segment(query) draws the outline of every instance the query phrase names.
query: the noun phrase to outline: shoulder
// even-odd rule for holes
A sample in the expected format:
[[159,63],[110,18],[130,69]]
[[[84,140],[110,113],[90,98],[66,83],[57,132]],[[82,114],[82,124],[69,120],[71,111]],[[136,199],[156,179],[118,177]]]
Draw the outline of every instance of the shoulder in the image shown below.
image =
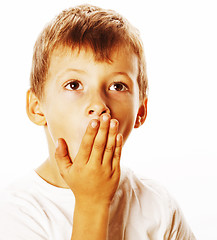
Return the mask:
[[[29,239],[33,240],[48,239],[60,239],[60,237],[68,239],[71,233],[72,219],[72,214],[74,206],[74,195],[70,189],[59,188],[48,183],[40,177],[33,170],[32,172],[9,186],[1,193],[0,204],[0,236],[4,236],[3,239]],[[9,232],[9,228],[15,230]]]
[[136,174],[131,170],[127,168],[122,168],[122,170],[120,182],[119,186],[122,188],[131,189],[131,191],[135,194],[139,196],[148,198],[149,199],[157,199],[161,202],[165,202],[165,203],[170,205],[172,199],[165,187],[155,181]]
[[33,171],[31,171],[24,176],[17,179],[3,190],[1,192],[1,204],[19,205],[21,208],[23,204],[23,206],[26,207],[30,204],[36,203],[38,197],[41,190],[41,186],[40,185],[37,181],[36,173]]
[[8,204],[11,206],[17,206],[18,209],[28,209],[34,210],[43,215],[46,215],[44,211],[45,207],[51,206],[52,201],[54,206],[55,205],[63,202],[63,199],[69,200],[73,200],[73,194],[69,189],[65,189],[54,186],[48,183],[39,176],[35,171],[31,171],[23,177],[19,179],[15,182],[11,184],[5,189],[0,193],[2,197],[1,197],[0,201],[1,205],[4,204]]
[[9,213],[9,215],[21,214],[22,212],[22,216],[27,215],[33,214],[34,212],[34,216],[40,215],[43,216],[44,214],[43,209],[41,206],[41,200],[43,197],[43,193],[45,190],[42,183],[41,185],[37,178],[37,174],[33,171],[31,171],[24,176],[19,178],[8,186],[3,190],[0,193],[1,196],[0,201],[0,208],[2,208],[6,209],[4,211]]
[[[173,209],[177,207],[177,205],[175,201],[164,187],[155,181],[150,179],[145,178],[137,175],[131,170],[127,168],[122,168],[122,173],[120,181],[119,190],[120,191],[127,191],[129,195],[131,200],[136,199],[137,202],[141,204],[140,207],[141,205],[142,210],[146,212],[150,212],[150,208],[152,213],[152,214],[156,212],[158,216],[160,211],[160,213],[166,212],[164,213],[168,215],[169,215],[175,210]],[[148,209],[146,209],[147,207],[148,205]]]
[[[45,214],[43,210],[40,206],[40,203],[37,198],[37,185],[34,179],[34,172],[24,177],[11,184],[5,189],[0,193],[0,213],[1,211],[0,220],[1,227],[0,234],[1,236],[5,236],[5,239],[19,239],[19,236],[25,236],[32,239],[42,239],[39,237],[43,236],[46,237],[45,229],[44,227],[46,223],[45,218]],[[13,231],[9,230],[13,228]]]
[[31,196],[35,195],[36,189],[36,185],[37,185],[34,179],[34,171],[32,171],[24,176],[17,179],[1,191],[1,203],[22,203],[22,200],[26,199],[26,200],[30,198]]
[[144,229],[145,227],[147,232],[151,232],[153,234],[153,238],[156,238],[155,234],[162,237],[162,239],[173,239],[172,236],[179,236],[178,240],[179,239],[195,239],[192,234],[190,229],[186,222],[182,212],[176,201],[168,192],[163,186],[155,181],[141,177],[137,175],[132,171],[126,168],[122,168],[122,173],[118,190],[117,195],[123,199],[127,199],[129,212],[128,216],[128,220],[132,225],[137,222],[137,225],[142,225]]

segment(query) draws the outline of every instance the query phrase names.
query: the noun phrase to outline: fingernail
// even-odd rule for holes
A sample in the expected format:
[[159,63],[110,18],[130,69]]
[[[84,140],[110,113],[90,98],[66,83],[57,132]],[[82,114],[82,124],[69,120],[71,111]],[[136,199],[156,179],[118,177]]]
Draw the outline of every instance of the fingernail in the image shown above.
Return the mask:
[[121,136],[123,135],[119,133],[117,136],[117,140],[120,141],[121,141],[123,136]]
[[104,120],[102,121],[107,121],[109,119],[108,115],[103,115],[102,119]]
[[94,120],[94,121],[91,122],[91,124],[92,128],[96,128],[98,124],[98,122]]
[[116,122],[115,121],[111,121],[110,123],[110,127],[113,128],[116,126]]
[[56,148],[58,148],[59,142],[57,139],[56,144]]

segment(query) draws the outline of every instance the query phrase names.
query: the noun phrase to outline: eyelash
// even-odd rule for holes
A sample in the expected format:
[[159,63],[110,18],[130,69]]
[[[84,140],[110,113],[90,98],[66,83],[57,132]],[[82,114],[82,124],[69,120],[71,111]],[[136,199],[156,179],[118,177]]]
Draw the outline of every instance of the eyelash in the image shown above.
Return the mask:
[[129,86],[128,88],[127,84],[120,82],[115,82],[111,84],[109,88],[110,91],[111,89],[111,87],[116,85],[117,86],[118,85],[122,87],[123,89],[124,87],[124,90],[120,90],[112,89],[115,91],[125,92],[125,91],[129,90]]
[[[67,83],[64,87],[68,90],[71,91],[82,90],[83,88],[82,83],[81,85],[80,81],[76,80],[72,81],[71,81]],[[73,89],[72,84],[79,84],[77,88],[75,89]],[[66,87],[70,86],[69,87],[69,88]]]
[[[112,91],[124,92],[129,90],[129,86],[128,88],[127,84],[120,82],[116,82],[112,83],[109,87],[109,90]],[[68,82],[65,86],[64,86],[67,90],[72,91],[82,90],[83,88],[83,86],[81,82],[77,80],[76,80]],[[121,86],[121,90],[117,90],[119,85],[120,88]],[[74,83],[74,85],[75,86],[76,83],[77,86],[75,87],[72,86]]]

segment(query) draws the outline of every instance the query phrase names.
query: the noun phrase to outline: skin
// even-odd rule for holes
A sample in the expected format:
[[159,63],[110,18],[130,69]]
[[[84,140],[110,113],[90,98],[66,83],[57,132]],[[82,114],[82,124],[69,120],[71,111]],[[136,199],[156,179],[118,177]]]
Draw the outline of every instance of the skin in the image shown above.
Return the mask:
[[112,62],[96,62],[92,50],[88,48],[74,49],[60,47],[54,51],[51,57],[50,65],[42,99],[38,98],[30,89],[27,93],[27,114],[34,123],[44,126],[49,148],[49,159],[37,169],[37,173],[49,183],[59,187],[70,188],[75,196],[75,204],[72,239],[76,240],[83,239],[99,240],[107,239],[107,235],[109,215],[109,207],[118,186],[120,175],[120,160],[122,147],[133,128],[137,128],[144,123],[147,111],[147,99],[141,102],[139,98],[139,89],[137,81],[138,71],[138,60],[136,55],[123,47],[112,54]]

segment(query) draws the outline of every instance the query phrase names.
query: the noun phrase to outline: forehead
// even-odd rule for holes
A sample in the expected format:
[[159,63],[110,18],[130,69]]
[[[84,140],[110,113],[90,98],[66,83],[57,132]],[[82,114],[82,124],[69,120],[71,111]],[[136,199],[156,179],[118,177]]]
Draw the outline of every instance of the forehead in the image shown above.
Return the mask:
[[48,72],[48,78],[59,73],[59,72],[64,71],[68,68],[78,69],[88,71],[94,68],[98,70],[102,69],[103,73],[114,72],[126,72],[131,77],[136,80],[138,76],[138,58],[135,53],[131,50],[127,48],[121,47],[114,49],[110,54],[109,59],[98,60],[93,50],[89,47],[83,47],[79,48],[77,47],[73,49],[69,47],[57,47],[52,53],[50,57],[50,62]]

